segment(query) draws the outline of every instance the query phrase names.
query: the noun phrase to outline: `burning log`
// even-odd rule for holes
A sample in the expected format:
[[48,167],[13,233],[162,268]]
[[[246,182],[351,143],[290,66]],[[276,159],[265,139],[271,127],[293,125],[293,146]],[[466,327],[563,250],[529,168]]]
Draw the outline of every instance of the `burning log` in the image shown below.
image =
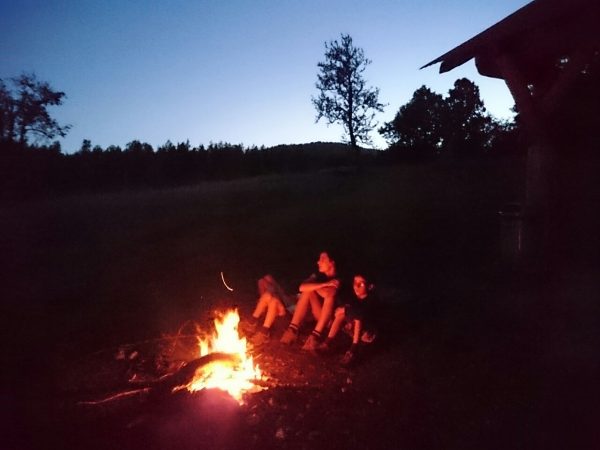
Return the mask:
[[136,390],[123,392],[104,399],[93,402],[84,402],[88,404],[96,404],[128,396],[140,394],[147,394],[152,398],[159,398],[184,388],[192,392],[207,389],[216,388],[226,392],[242,404],[243,394],[247,392],[256,392],[266,388],[258,383],[263,381],[262,373],[258,366],[254,365],[253,358],[248,352],[245,338],[239,336],[238,330],[239,316],[236,310],[231,310],[214,319],[215,333],[207,338],[198,339],[200,357],[189,362],[175,372],[150,383],[138,385],[142,387]]
[[160,380],[157,386],[157,390],[167,390],[170,392],[187,387],[194,379],[197,375],[199,370],[207,366],[217,363],[223,364],[232,367],[240,362],[238,355],[219,352],[215,352],[193,360],[184,365],[183,367],[173,374],[167,375]]
[[218,362],[219,363],[233,366],[240,360],[236,355],[216,352],[206,355],[188,362],[176,372],[171,374],[166,375],[157,380],[145,382],[140,388],[121,392],[102,399],[90,401],[82,401],[77,403],[81,405],[97,405],[124,398],[139,395],[146,394],[151,398],[158,398],[188,386],[194,379],[198,371],[204,367]]

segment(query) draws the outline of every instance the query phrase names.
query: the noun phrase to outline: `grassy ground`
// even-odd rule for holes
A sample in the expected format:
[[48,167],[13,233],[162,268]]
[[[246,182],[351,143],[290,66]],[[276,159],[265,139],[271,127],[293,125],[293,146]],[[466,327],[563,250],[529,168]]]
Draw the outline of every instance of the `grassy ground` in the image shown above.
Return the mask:
[[[493,253],[499,223],[496,213],[503,200],[516,194],[509,180],[497,175],[499,169],[494,165],[452,168],[443,165],[374,169],[366,173],[336,172],[265,178],[210,184],[178,190],[70,197],[17,206],[3,211],[3,223],[7,230],[3,235],[9,280],[9,304],[18,304],[15,312],[30,322],[38,313],[51,318],[52,334],[70,331],[95,339],[100,328],[103,335],[121,339],[119,331],[152,334],[174,325],[202,305],[202,299],[225,293],[219,277],[220,270],[243,295],[254,296],[254,279],[270,270],[291,289],[313,269],[316,256],[321,247],[340,246],[349,265],[362,260],[382,276],[381,288],[422,291],[422,285],[451,269],[479,267],[478,261]],[[143,315],[145,328],[127,326],[138,322]]]
[[[557,438],[564,413],[576,414],[590,405],[588,385],[597,374],[598,306],[591,300],[597,292],[596,266],[565,270],[548,281],[507,267],[506,227],[496,214],[503,204],[522,195],[523,166],[519,160],[488,160],[345,170],[214,183],[174,190],[75,196],[10,206],[0,209],[5,280],[3,290],[7,337],[6,398],[14,413],[4,424],[15,431],[56,408],[64,394],[61,369],[92,352],[173,332],[186,320],[201,318],[216,306],[236,304],[246,313],[255,299],[255,279],[270,271],[292,291],[301,279],[314,270],[317,253],[324,247],[338,248],[349,271],[358,260],[378,273],[380,293],[386,303],[387,341],[368,363],[348,373],[332,369],[334,377],[322,386],[305,373],[306,387],[264,391],[232,419],[235,438],[208,413],[200,416],[217,431],[192,439],[189,418],[157,436],[166,420],[191,408],[186,398],[129,432],[123,429],[120,416],[100,419],[103,438],[98,440],[97,419],[82,422],[66,447],[149,447],[193,448],[199,445],[238,448],[326,448],[335,443],[358,448],[432,448],[556,448],[570,441]],[[316,364],[274,344],[270,359],[297,368]],[[576,444],[590,444],[591,416],[582,413],[574,423]],[[73,424],[60,416],[43,430],[57,426],[63,439]],[[32,446],[45,442],[32,427],[27,443]],[[228,293],[221,282],[220,271],[236,291]],[[163,438],[184,434],[168,444]]]

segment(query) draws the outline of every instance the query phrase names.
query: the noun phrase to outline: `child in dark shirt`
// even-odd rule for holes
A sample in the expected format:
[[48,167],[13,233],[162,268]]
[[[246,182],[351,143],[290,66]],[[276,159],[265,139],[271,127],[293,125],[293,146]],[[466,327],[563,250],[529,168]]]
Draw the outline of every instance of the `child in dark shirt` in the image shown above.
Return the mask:
[[352,343],[349,349],[345,353],[342,359],[342,365],[350,365],[356,358],[357,350],[360,344],[370,344],[375,340],[376,332],[376,316],[377,302],[374,290],[376,286],[366,278],[362,273],[357,273],[353,279],[353,294],[349,296],[348,300],[343,306],[336,308],[333,321],[326,339],[323,343],[318,346],[318,350],[322,352],[330,351],[332,342],[342,326],[347,327],[352,337]]

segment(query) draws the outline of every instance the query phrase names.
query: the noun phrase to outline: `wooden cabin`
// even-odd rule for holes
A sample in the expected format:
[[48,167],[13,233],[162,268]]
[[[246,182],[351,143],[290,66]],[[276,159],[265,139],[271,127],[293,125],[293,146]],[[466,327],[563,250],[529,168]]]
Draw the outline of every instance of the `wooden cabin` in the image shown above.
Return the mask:
[[578,248],[577,255],[594,258],[593,252],[600,250],[600,194],[597,181],[600,177],[600,44],[600,0],[534,0],[484,31],[428,63],[421,68],[440,63],[440,73],[448,72],[473,58],[480,75],[504,79],[514,99],[519,115],[519,122],[531,143],[528,149],[524,205],[525,221],[525,249],[527,256],[537,263],[570,257],[573,248]]

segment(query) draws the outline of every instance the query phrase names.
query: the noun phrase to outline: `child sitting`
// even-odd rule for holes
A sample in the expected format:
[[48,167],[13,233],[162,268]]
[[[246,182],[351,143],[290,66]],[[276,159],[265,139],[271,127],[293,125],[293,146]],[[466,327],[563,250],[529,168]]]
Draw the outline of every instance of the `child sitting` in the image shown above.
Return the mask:
[[303,350],[314,351],[317,347],[321,340],[322,333],[332,316],[340,282],[335,258],[331,252],[322,250],[317,261],[318,273],[312,275],[300,284],[298,297],[292,318],[280,341],[283,344],[289,345],[297,340],[299,329],[304,320],[309,308],[316,322],[314,328],[302,347]]
[[[254,334],[250,339],[251,343],[256,346],[262,345],[270,340],[271,328],[277,317],[282,317],[286,315],[286,307],[284,303],[288,301],[288,297],[282,288],[272,275],[268,274],[258,280],[258,286],[259,298],[253,313],[249,321],[242,325],[242,330],[248,335]],[[263,314],[265,315],[262,327],[257,331],[259,320]]]
[[355,275],[353,279],[353,293],[344,306],[336,308],[334,315],[334,319],[326,339],[317,349],[322,352],[327,352],[331,350],[331,345],[333,340],[344,323],[346,328],[350,333],[352,337],[352,343],[349,349],[345,353],[341,361],[343,365],[350,365],[356,358],[357,351],[360,343],[367,344],[371,343],[375,340],[376,332],[375,325],[377,302],[374,291],[375,287],[373,283],[368,281],[366,276],[362,272]]

